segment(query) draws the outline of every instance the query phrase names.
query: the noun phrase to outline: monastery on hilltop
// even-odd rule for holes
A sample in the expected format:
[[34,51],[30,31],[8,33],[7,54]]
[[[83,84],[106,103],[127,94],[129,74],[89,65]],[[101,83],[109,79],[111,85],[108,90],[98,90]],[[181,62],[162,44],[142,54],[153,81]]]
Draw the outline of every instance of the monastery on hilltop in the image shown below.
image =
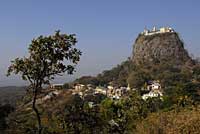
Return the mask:
[[170,27],[162,27],[159,29],[158,29],[154,26],[152,30],[149,30],[145,28],[143,32],[141,34],[146,36],[151,35],[152,35],[160,33],[167,33],[171,32],[171,33],[175,32],[174,29],[173,29]]

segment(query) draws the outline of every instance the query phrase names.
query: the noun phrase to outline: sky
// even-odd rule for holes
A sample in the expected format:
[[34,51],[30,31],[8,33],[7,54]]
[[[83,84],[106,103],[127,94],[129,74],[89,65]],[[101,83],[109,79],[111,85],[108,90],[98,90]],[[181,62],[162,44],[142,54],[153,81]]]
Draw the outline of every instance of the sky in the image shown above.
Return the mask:
[[198,0],[127,0],[50,0],[22,0],[18,1],[2,0],[0,2],[0,81],[0,86],[16,85],[19,86],[26,84],[17,76],[6,77],[5,75],[11,60],[17,57],[22,57],[28,54],[27,49],[32,39],[37,37],[40,35],[48,35],[52,34],[59,29],[62,33],[75,34],[78,41],[77,46],[83,53],[81,60],[76,68],[76,72],[73,76],[63,75],[63,77],[59,77],[52,83],[62,83],[67,82],[84,75],[92,75],[94,76],[104,70],[110,69],[130,57],[132,52],[132,46],[138,34],[146,27],[150,29],[154,26],[159,27],[166,26],[170,26],[178,32],[185,43],[185,47],[190,53],[196,57],[200,57],[200,1]]

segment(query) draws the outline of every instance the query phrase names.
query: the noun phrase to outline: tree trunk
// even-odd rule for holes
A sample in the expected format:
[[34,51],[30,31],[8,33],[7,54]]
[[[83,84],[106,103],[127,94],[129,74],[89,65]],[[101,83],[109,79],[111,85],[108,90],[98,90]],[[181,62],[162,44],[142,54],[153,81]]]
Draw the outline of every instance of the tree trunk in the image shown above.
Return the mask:
[[42,130],[41,120],[39,112],[36,106],[37,92],[37,87],[34,92],[34,94],[32,106],[33,109],[36,114],[37,119],[38,123],[38,132],[36,133],[41,134]]

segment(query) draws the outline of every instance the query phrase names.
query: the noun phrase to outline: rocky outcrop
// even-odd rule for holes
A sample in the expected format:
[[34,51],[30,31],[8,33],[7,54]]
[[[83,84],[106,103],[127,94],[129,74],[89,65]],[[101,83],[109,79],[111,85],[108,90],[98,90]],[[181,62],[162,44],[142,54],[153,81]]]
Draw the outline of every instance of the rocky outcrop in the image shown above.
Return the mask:
[[137,38],[133,46],[133,52],[132,59],[134,63],[138,65],[139,64],[159,63],[163,62],[164,61],[173,61],[174,64],[182,65],[189,61],[191,61],[191,59],[188,54],[188,53],[184,48],[184,44],[182,40],[181,40],[176,32],[172,32],[174,33],[163,33],[145,36],[145,35],[140,34]]

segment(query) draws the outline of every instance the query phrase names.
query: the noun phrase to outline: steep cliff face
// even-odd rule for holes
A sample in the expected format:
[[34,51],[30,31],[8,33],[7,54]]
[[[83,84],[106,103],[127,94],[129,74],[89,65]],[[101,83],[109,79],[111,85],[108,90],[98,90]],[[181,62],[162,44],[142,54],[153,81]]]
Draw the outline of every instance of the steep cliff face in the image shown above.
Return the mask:
[[191,59],[188,54],[186,50],[184,49],[184,45],[177,33],[173,32],[174,33],[163,33],[146,36],[144,35],[139,35],[136,40],[133,47],[133,52],[132,59],[134,63],[138,65],[139,64],[159,63],[165,61],[173,61],[174,64],[182,65],[189,61],[191,61]]

